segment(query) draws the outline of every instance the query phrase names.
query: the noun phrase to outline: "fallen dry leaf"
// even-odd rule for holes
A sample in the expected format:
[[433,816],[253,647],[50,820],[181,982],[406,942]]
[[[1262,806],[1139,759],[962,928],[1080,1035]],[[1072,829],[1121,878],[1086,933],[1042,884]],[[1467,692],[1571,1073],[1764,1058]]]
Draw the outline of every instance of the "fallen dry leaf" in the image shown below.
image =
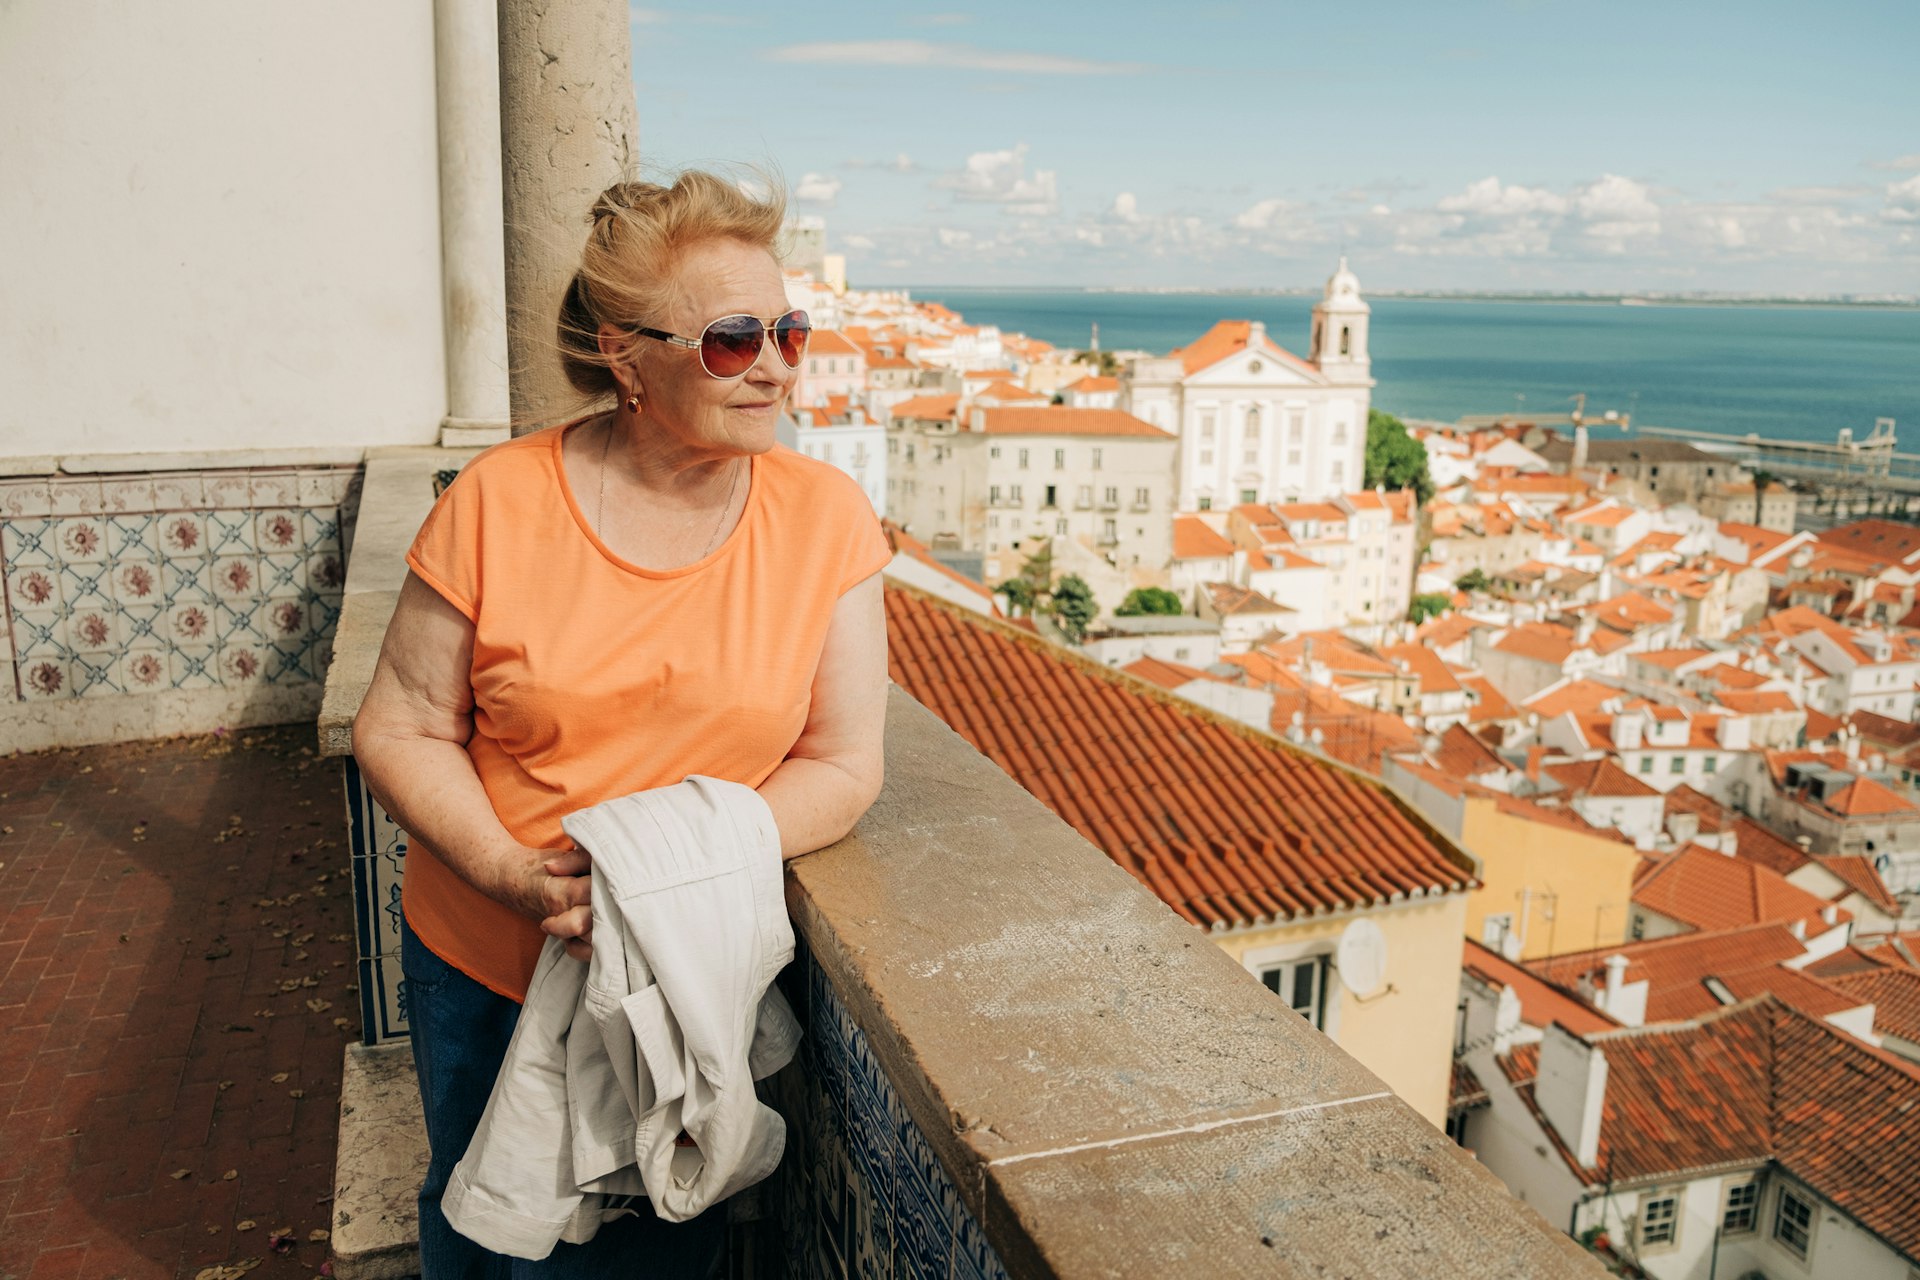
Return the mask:
[[305,1095],[304,1090],[296,1088],[289,1091],[289,1097],[296,1099],[302,1099]]
[[310,1231],[308,1237],[308,1242],[324,1242],[330,1240],[330,1232],[326,1229],[319,1229],[317,1228]]
[[231,1079],[218,1082],[217,1088],[220,1092],[224,1092],[232,1087],[234,1083]]
[[279,1072],[270,1077],[271,1082],[278,1084],[283,1083],[288,1079],[290,1073],[286,1072]]
[[323,998],[312,998],[305,1002],[307,1008],[310,1012],[317,1013],[325,1012],[332,1007],[331,1002]]
[[237,1179],[238,1175],[237,1170],[231,1169],[222,1174],[222,1181],[231,1181]]
[[187,1169],[181,1169],[172,1173],[170,1176],[173,1180],[183,1180],[191,1175],[191,1170]]
[[350,1028],[351,1024],[350,1018],[342,1017],[335,1017],[332,1021],[332,1025],[337,1029],[344,1030]]
[[237,1223],[235,1229],[242,1232],[254,1229],[257,1225],[255,1221],[251,1219],[245,1219]]

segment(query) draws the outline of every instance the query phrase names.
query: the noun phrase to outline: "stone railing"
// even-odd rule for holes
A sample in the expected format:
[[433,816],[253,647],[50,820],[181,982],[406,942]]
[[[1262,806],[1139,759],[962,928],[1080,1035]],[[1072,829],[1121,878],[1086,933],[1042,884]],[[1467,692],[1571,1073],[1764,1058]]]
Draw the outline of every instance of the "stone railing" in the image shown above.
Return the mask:
[[[786,889],[801,954],[782,980],[808,1031],[803,1055],[774,1081],[774,1100],[789,1120],[788,1159],[756,1196],[759,1225],[737,1227],[754,1274],[975,1278],[1133,1276],[1552,1277],[1599,1273],[1598,1266],[1366,1071],[932,715],[896,688],[888,708],[886,790],[847,839],[789,864]],[[341,1276],[403,1275],[410,1264],[411,1201],[422,1140],[403,1047],[350,1050],[334,1242]],[[400,576],[364,559],[398,556],[432,496],[430,476],[447,455],[424,450],[373,458],[321,742],[341,755]],[[357,793],[356,871],[370,1040],[398,1034],[404,994],[380,947],[405,840]],[[390,479],[406,514],[381,510]]]

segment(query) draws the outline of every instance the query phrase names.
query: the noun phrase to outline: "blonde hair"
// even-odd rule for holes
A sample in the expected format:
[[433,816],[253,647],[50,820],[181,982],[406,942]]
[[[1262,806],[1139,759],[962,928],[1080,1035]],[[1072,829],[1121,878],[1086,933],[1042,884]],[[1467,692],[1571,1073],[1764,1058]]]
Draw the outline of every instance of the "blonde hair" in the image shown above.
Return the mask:
[[761,180],[758,184],[768,195],[750,194],[743,185],[703,170],[680,172],[670,186],[638,181],[615,183],[596,200],[589,215],[591,226],[580,264],[564,296],[558,331],[562,359],[569,381],[581,392],[596,399],[619,391],[610,367],[627,359],[636,338],[632,336],[611,355],[600,350],[598,335],[602,324],[629,332],[639,326],[662,327],[658,321],[672,294],[675,261],[688,246],[711,239],[731,239],[765,249],[777,257],[786,210],[783,184]]

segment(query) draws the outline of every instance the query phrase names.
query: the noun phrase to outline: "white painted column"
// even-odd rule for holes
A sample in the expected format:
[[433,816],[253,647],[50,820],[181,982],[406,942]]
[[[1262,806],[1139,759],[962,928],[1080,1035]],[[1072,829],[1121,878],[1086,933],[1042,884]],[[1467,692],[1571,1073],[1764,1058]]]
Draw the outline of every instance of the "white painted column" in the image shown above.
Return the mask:
[[496,10],[492,0],[436,0],[434,10],[444,322],[447,363],[448,410],[440,431],[441,445],[454,447],[490,444],[507,438],[509,419],[500,134],[499,42]]
[[618,0],[498,0],[501,126],[511,416],[515,435],[555,423],[580,400],[560,365],[557,331],[560,304],[585,242],[587,213],[602,190],[630,174],[637,164],[637,110],[632,82],[628,7]]

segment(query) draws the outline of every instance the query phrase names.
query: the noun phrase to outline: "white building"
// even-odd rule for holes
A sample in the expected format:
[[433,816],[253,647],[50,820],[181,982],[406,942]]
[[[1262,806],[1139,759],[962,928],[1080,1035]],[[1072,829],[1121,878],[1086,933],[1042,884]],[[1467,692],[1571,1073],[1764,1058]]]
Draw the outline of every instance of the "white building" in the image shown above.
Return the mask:
[[1204,510],[1238,504],[1325,499],[1361,487],[1371,380],[1367,340],[1370,309],[1360,296],[1358,283],[1343,259],[1315,310],[1308,356],[1304,361],[1269,339],[1261,322],[1223,320],[1194,342],[1164,358],[1134,361],[1121,381],[1120,406],[1148,422],[1176,433],[1180,440],[1177,499],[1181,510]]
[[1165,570],[1172,555],[1171,471],[1176,440],[1168,433],[1119,410],[1052,407],[993,408],[945,406],[946,397],[928,397],[924,416],[907,416],[919,401],[898,406],[887,444],[893,477],[891,514],[923,541],[948,540],[961,549],[984,552],[986,580],[996,582],[1016,571],[1045,539],[1070,539],[1119,569]]
[[795,448],[807,456],[831,463],[854,479],[866,494],[877,513],[884,514],[887,496],[887,460],[885,430],[864,408],[846,404],[843,397],[830,411],[828,406],[794,410],[796,433]]
[[867,357],[863,349],[838,330],[815,327],[806,354],[801,363],[800,375],[790,403],[795,409],[822,405],[835,397],[860,398],[867,386]]

